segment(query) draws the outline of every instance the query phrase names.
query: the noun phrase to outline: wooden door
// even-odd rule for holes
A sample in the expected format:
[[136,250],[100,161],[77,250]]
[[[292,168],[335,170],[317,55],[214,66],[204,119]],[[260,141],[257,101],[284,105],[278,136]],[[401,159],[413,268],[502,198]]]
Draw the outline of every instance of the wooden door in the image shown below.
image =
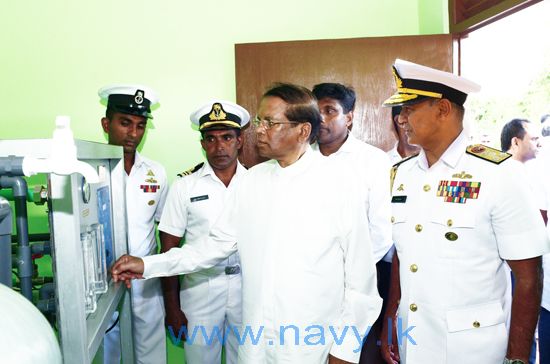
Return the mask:
[[[391,67],[396,57],[452,72],[452,35],[431,35],[429,36],[406,36],[324,40],[239,44],[235,45],[237,102],[248,110],[253,117],[256,112],[261,96],[268,86],[274,82],[290,82],[310,88],[321,82],[337,82],[352,86],[357,94],[353,133],[359,139],[385,150],[391,149],[396,141],[391,120],[391,109],[381,107],[381,103],[394,92],[395,88]],[[254,127],[251,125],[243,131],[245,142],[239,159],[245,166],[250,167],[262,161],[255,147]]]

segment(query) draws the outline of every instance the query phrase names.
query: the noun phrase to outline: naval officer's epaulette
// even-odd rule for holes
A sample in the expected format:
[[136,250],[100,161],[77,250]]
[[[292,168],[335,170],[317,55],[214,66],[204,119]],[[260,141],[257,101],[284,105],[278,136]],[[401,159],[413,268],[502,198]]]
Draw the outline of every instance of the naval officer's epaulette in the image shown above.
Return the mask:
[[390,191],[394,190],[393,189],[393,182],[394,182],[398,167],[403,163],[419,155],[417,153],[403,159],[393,165],[390,171]]
[[190,175],[195,172],[199,170],[204,164],[204,162],[202,162],[191,168],[176,175],[179,177],[182,177]]
[[501,163],[512,156],[511,154],[480,144],[474,144],[476,145],[471,145],[466,148],[466,153],[474,156],[491,162],[497,164]]

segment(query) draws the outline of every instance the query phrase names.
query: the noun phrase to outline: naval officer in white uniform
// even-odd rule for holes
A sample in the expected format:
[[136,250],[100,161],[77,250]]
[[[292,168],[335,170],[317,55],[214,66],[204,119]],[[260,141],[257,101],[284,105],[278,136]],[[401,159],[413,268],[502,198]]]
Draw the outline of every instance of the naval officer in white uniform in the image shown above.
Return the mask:
[[[242,145],[241,128],[247,124],[250,118],[248,112],[240,106],[229,101],[217,100],[203,105],[191,115],[191,120],[198,128],[201,134],[201,145],[205,153],[207,161],[184,173],[173,184],[169,193],[159,226],[161,243],[163,252],[179,246],[183,236],[187,245],[200,244],[202,238],[207,235],[223,209],[224,204],[230,192],[235,189],[246,170],[237,159],[239,150]],[[209,336],[216,330],[223,333],[241,325],[241,275],[239,255],[235,253],[213,267],[191,274],[184,275],[181,290],[179,288],[179,276],[162,278],[166,312],[166,323],[175,335],[179,335],[182,326],[186,325],[188,334],[204,328]],[[238,344],[236,335],[226,335],[225,340],[215,337],[209,343],[200,335],[185,341],[184,345],[186,362],[190,364],[221,364],[222,343],[225,347],[226,364],[236,364]]]
[[[468,93],[479,90],[478,84],[452,74],[397,59],[393,68],[397,92],[384,103],[388,106],[403,105],[399,121],[406,132],[410,143],[421,146],[420,154],[396,164],[392,174],[393,235],[397,253],[394,257],[391,289],[383,336],[383,353],[388,363],[396,363],[399,356],[402,363],[414,364],[435,363],[527,363],[541,299],[541,255],[549,251],[549,243],[535,202],[519,164],[507,154],[482,145],[468,145],[468,139],[463,129],[464,103]],[[507,263],[514,273],[516,285],[510,312],[508,288],[509,274]],[[408,329],[400,344],[387,345],[388,328],[401,334]],[[388,327],[388,319],[394,324]]]
[[[152,118],[151,107],[158,103],[158,97],[152,89],[139,85],[117,85],[105,86],[99,90],[99,96],[107,105],[106,114],[101,120],[102,128],[107,135],[109,144],[123,146],[124,159],[113,169],[113,175],[121,178],[113,178],[113,194],[124,194],[126,201],[128,246],[130,254],[142,257],[157,253],[157,244],[155,233],[155,223],[159,222],[168,190],[168,184],[165,169],[160,163],[144,157],[136,149],[140,144],[145,133],[148,119]],[[166,363],[166,337],[164,325],[164,309],[159,278],[154,280],[137,282],[131,288],[132,318],[135,358],[137,363],[148,364],[159,364]],[[120,336],[118,324],[111,326],[111,330],[105,335],[104,350],[104,362],[109,363],[120,363]],[[116,322],[116,317],[112,319]]]

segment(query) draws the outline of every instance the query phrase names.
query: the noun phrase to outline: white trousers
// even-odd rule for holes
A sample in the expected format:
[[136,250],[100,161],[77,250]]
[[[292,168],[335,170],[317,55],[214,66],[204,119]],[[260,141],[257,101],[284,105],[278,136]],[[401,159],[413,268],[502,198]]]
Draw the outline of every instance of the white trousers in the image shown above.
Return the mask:
[[[222,343],[225,347],[226,364],[237,364],[238,340],[231,328],[235,327],[241,331],[242,314],[241,274],[227,275],[222,273],[218,275],[206,275],[199,272],[184,276],[180,297],[181,307],[188,320],[188,338],[184,345],[186,364],[221,364]],[[221,336],[215,334],[217,329]]]
[[[144,364],[166,364],[166,334],[164,322],[165,313],[160,282],[158,278],[144,280],[133,280],[131,292],[132,312],[132,324],[134,343],[135,359],[135,363]],[[119,323],[108,333],[104,336],[104,363],[109,364],[120,363],[121,356]],[[110,322],[114,323],[118,315],[117,311]]]

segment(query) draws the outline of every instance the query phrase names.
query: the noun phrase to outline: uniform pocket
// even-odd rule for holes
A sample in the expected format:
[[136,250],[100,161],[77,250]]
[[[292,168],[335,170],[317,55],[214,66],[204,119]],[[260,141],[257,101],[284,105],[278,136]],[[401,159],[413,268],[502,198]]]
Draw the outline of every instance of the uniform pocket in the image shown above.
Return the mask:
[[476,224],[475,215],[464,211],[457,211],[452,209],[435,210],[430,220],[434,227],[435,238],[438,243],[436,246],[438,256],[442,258],[465,258],[479,253],[472,244],[475,245],[473,237]]
[[505,325],[506,319],[500,302],[497,301],[453,310],[446,311],[447,333],[447,363],[500,363],[504,358],[508,340],[508,333]]

